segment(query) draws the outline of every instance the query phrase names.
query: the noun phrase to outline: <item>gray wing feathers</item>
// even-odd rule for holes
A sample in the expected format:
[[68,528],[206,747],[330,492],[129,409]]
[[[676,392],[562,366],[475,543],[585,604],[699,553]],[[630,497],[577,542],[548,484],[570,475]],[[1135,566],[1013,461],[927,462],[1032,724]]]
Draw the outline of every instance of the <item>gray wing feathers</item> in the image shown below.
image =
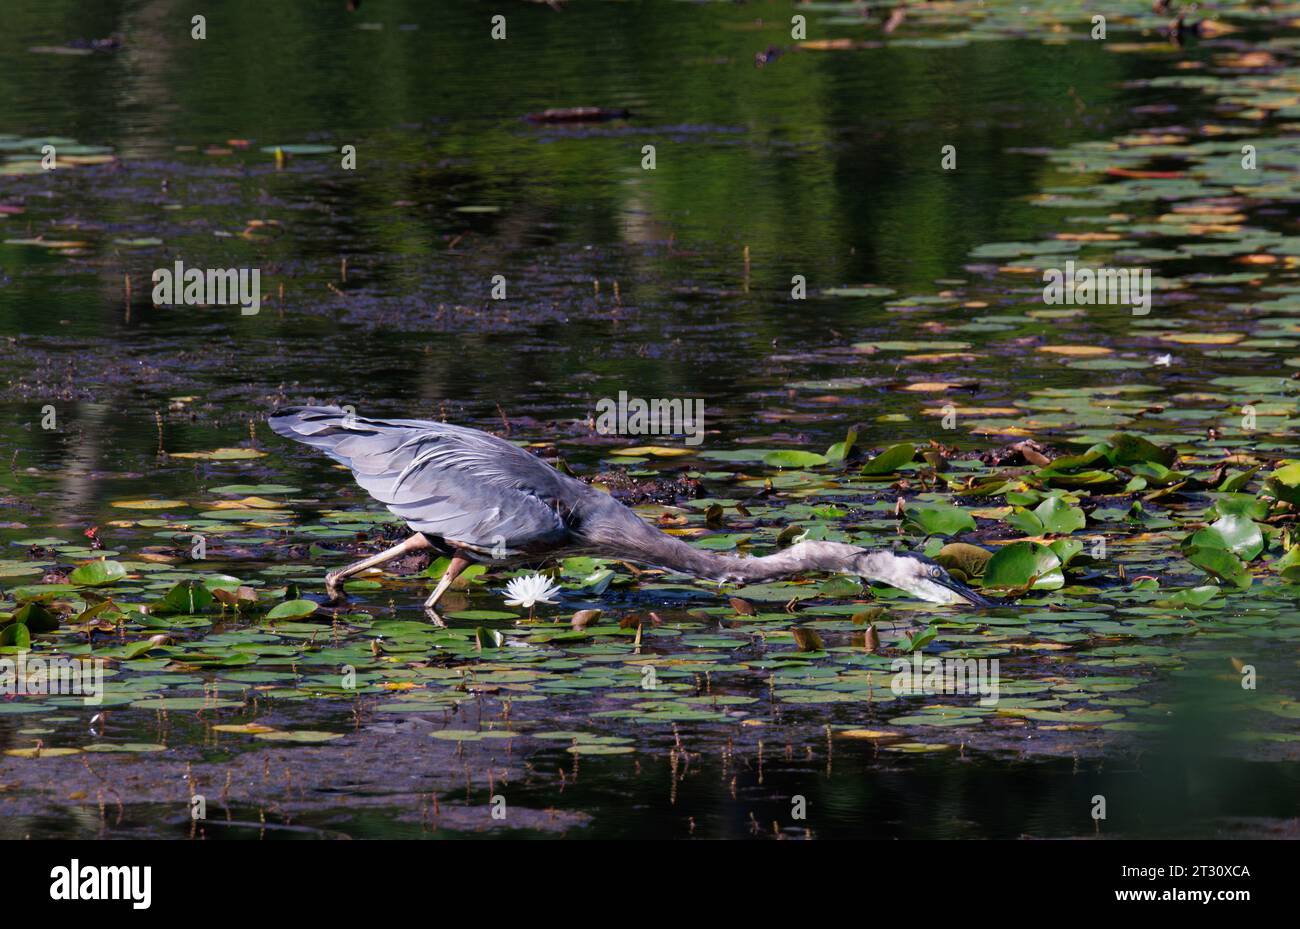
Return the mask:
[[407,520],[411,528],[486,551],[503,548],[508,552],[540,550],[562,543],[569,533],[563,516],[585,486],[566,478],[535,457],[504,440],[476,430],[440,423],[412,420],[372,420],[350,415],[335,406],[277,410],[268,420],[275,433],[318,448],[337,461],[351,468],[359,485],[391,511]]

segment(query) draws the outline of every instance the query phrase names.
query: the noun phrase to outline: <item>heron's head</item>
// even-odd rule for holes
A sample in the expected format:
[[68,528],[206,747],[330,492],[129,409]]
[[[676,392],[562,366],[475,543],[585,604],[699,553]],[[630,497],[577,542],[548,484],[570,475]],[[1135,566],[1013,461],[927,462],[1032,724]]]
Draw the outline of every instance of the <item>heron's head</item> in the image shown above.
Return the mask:
[[874,550],[866,551],[852,560],[852,571],[870,580],[888,584],[929,602],[944,604],[967,603],[984,608],[997,605],[952,577],[945,568],[925,556],[904,551]]

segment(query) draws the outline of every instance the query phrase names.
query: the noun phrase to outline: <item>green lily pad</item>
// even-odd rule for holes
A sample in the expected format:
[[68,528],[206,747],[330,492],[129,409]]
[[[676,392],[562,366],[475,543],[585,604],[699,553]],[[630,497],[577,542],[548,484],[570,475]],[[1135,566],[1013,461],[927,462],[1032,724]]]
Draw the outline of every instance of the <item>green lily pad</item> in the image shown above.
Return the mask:
[[320,606],[316,602],[302,599],[295,599],[278,604],[266,613],[266,619],[271,621],[282,620],[298,620],[314,614]]
[[782,450],[768,453],[763,459],[765,464],[772,467],[785,468],[798,468],[813,467],[827,464],[829,459],[823,455],[816,453],[798,450]]
[[864,475],[876,476],[896,473],[898,469],[909,463],[914,459],[916,452],[916,447],[909,443],[900,443],[883,450],[880,454],[869,460],[861,468],[860,473]]
[[127,576],[127,569],[117,561],[99,560],[75,568],[69,575],[70,582],[79,585],[93,587],[111,585]]
[[975,519],[966,511],[958,507],[947,504],[909,502],[904,509],[905,523],[919,529],[927,535],[952,536],[965,531],[974,531],[976,527]]
[[1005,546],[995,552],[986,566],[983,581],[986,588],[1055,590],[1064,586],[1064,579],[1059,558],[1049,547],[1035,542],[1023,541]]

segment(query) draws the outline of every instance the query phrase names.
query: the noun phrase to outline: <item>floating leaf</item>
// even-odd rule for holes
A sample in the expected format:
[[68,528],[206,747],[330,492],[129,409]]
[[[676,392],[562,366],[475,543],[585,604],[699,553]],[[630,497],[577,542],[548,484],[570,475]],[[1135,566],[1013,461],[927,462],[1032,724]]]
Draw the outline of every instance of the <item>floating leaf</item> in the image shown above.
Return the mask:
[[1221,593],[1220,587],[1213,585],[1205,585],[1174,592],[1170,597],[1156,601],[1156,605],[1163,607],[1177,608],[1202,606]]
[[634,752],[635,748],[631,746],[583,742],[565,748],[567,752],[579,755],[609,755],[626,754]]
[[814,629],[798,626],[794,626],[791,631],[799,651],[806,652],[822,651],[825,647],[821,637]]
[[1054,495],[1044,498],[1032,512],[1022,507],[1017,507],[1007,522],[1028,535],[1060,534],[1064,535],[1085,527],[1086,519],[1082,509],[1072,505],[1059,496]]
[[825,456],[816,453],[798,450],[782,450],[771,452],[764,456],[764,463],[770,467],[787,468],[798,468],[813,467],[827,464],[829,459]]
[[101,560],[91,562],[74,569],[69,576],[69,582],[84,586],[104,586],[113,584],[125,577],[128,573],[125,567],[116,561]]
[[31,633],[27,626],[20,622],[14,622],[0,629],[0,646],[12,646],[21,651],[31,650]]
[[1163,448],[1144,438],[1123,433],[1118,433],[1109,437],[1107,448],[1104,453],[1113,466],[1121,466],[1144,462],[1152,462],[1168,467],[1172,465],[1176,458],[1176,453],[1173,449]]
[[101,743],[87,744],[82,750],[88,752],[142,753],[151,753],[165,751],[167,746],[155,743],[130,742],[120,743]]
[[12,615],[12,625],[23,625],[28,631],[35,633],[53,632],[59,628],[60,622],[59,616],[40,603],[33,601],[25,604]]
[[911,462],[915,458],[916,448],[912,443],[900,443],[886,449],[863,465],[860,473],[864,475],[882,475],[895,473],[898,469]]
[[937,626],[930,626],[915,635],[908,635],[899,645],[900,650],[906,653],[911,653],[919,650],[932,641],[937,637],[938,631]]
[[682,457],[696,454],[695,450],[688,448],[680,448],[660,446],[639,446],[630,448],[609,450],[609,454],[618,456],[641,457],[645,456],[660,457]]
[[1264,545],[1263,535],[1259,525],[1246,516],[1228,515],[1222,517],[1209,526],[1194,533],[1185,540],[1184,547],[1216,547],[1229,550],[1245,561],[1250,561],[1262,552]]
[[981,577],[984,573],[988,562],[994,553],[979,546],[963,543],[949,543],[940,548],[934,559],[952,573],[959,574],[962,579]]
[[1113,350],[1099,346],[1075,345],[1045,345],[1038,347],[1038,351],[1048,353],[1078,357],[1089,357],[1110,354]]
[[1201,568],[1214,577],[1243,589],[1249,587],[1254,579],[1243,562],[1232,551],[1216,546],[1205,547],[1193,546],[1186,550],[1185,557],[1193,564]]
[[241,734],[259,734],[277,731],[272,727],[250,722],[251,723],[233,724],[219,724],[211,726],[213,730],[223,732]]
[[906,523],[919,529],[927,535],[952,536],[964,531],[975,531],[976,522],[969,512],[958,507],[942,503],[924,504],[909,502],[904,509]]
[[252,588],[247,586],[219,587],[204,585],[209,587],[215,599],[224,605],[240,609],[251,606],[256,605],[258,601],[257,592]]
[[824,455],[829,462],[836,463],[842,462],[852,454],[856,447],[858,433],[856,429],[850,429],[847,434],[845,440],[833,444]]
[[252,459],[265,456],[265,452],[247,448],[219,448],[211,451],[199,452],[170,453],[170,457],[186,459],[198,459],[224,461]]
[[320,606],[313,601],[302,599],[295,599],[280,603],[267,612],[266,619],[270,621],[302,619],[315,613]]
[[1059,558],[1049,547],[1035,542],[1022,541],[1010,544],[996,551],[986,566],[983,581],[985,588],[1000,588],[1012,590],[1031,589],[1053,590],[1064,586],[1064,579]]
[[330,154],[336,153],[340,150],[339,146],[316,143],[293,143],[286,144],[263,146],[260,151],[274,155],[277,151],[292,155],[307,155]]
[[122,648],[119,656],[124,660],[131,660],[139,658],[160,647],[170,644],[173,640],[168,636],[160,634],[152,636],[148,639],[132,643]]
[[830,578],[822,583],[818,592],[820,596],[836,599],[845,599],[858,597],[862,595],[862,586],[861,582],[849,576],[840,575]]
[[200,583],[184,581],[172,587],[159,603],[154,606],[155,611],[161,613],[181,613],[188,614],[201,612],[214,601],[213,594]]
[[342,738],[343,734],[320,731],[308,730],[276,730],[272,731],[253,733],[255,738],[266,741],[285,742],[304,744],[318,744],[332,741]]
[[1294,504],[1300,505],[1300,462],[1280,462],[1278,467],[1274,470],[1266,480],[1264,487],[1265,491],[1278,500]]

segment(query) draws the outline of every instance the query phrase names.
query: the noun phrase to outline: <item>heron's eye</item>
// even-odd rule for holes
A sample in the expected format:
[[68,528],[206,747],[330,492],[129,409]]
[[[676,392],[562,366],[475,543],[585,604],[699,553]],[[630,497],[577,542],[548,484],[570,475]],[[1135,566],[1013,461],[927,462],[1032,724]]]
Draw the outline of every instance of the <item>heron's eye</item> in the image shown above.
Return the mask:
[[943,575],[943,571],[942,567],[936,565],[930,568],[930,576],[934,578],[941,578]]

